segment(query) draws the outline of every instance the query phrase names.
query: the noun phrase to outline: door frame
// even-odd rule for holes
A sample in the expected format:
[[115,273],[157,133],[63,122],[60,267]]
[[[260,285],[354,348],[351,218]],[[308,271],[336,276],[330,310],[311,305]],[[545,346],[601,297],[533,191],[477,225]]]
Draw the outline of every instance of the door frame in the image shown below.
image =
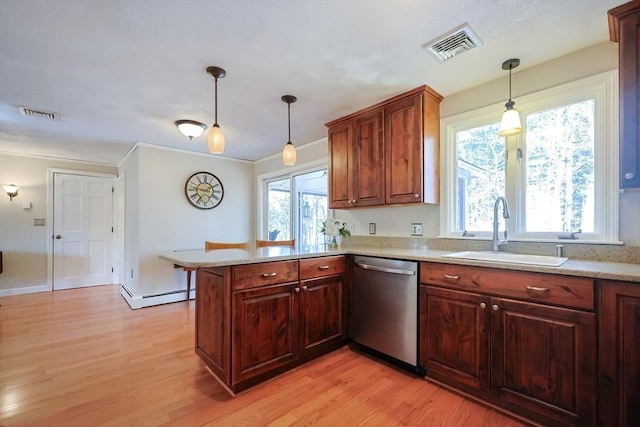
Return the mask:
[[118,274],[120,269],[118,262],[118,225],[117,221],[118,203],[118,198],[116,181],[117,175],[113,174],[82,171],[78,170],[51,168],[47,168],[47,187],[46,208],[47,214],[45,243],[47,255],[47,287],[49,291],[53,291],[54,279],[53,275],[54,269],[54,202],[54,176],[56,173],[72,175],[107,178],[111,179],[114,193],[112,208],[112,216],[115,229],[113,235],[113,258],[115,266],[111,281],[112,283],[117,283]]

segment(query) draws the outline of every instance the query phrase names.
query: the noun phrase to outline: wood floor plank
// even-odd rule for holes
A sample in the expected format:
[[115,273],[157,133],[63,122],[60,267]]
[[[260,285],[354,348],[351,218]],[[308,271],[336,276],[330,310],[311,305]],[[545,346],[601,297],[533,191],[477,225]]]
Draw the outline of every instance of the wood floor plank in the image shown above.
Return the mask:
[[250,426],[369,426],[514,427],[522,424],[419,378],[366,355],[345,347],[232,398],[214,379],[194,352],[194,302],[169,304],[132,311],[120,295],[119,286],[98,286],[87,288],[4,297],[0,301],[0,426],[8,426]]

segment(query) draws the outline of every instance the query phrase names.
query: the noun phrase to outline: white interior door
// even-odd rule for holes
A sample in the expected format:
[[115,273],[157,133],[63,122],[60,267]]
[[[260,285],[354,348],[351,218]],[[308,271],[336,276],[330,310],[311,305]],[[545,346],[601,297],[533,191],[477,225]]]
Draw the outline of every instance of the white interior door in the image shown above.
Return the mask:
[[57,290],[113,283],[113,269],[115,265],[113,215],[113,178],[60,173],[54,173],[53,186],[54,201],[53,212],[53,289]]

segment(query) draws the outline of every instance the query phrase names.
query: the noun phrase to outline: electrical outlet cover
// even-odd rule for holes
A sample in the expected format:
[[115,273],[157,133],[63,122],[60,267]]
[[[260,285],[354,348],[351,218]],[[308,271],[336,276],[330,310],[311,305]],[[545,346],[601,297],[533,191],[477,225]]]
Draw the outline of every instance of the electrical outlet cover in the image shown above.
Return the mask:
[[411,226],[411,235],[414,236],[422,236],[423,234],[423,224],[421,223],[412,223]]

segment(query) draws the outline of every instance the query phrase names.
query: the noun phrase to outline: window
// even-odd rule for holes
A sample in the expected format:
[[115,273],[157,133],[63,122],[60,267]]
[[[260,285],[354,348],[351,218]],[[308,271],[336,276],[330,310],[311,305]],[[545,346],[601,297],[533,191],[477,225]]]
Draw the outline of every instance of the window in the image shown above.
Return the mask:
[[287,175],[264,179],[265,197],[264,196],[265,213],[261,233],[261,238],[271,240],[287,240],[295,238],[297,245],[303,248],[318,245],[324,243],[324,236],[320,231],[322,222],[327,216],[328,205],[327,190],[327,166],[294,173]]
[[578,233],[580,240],[617,242],[617,143],[617,125],[616,72],[612,71],[516,99],[516,106],[520,111],[525,129],[522,135],[505,138],[497,136],[502,105],[494,106],[447,118],[442,121],[444,151],[443,184],[444,203],[441,209],[441,235],[450,237],[461,236],[491,237],[493,224],[493,206],[497,196],[505,196],[510,204],[511,218],[499,227],[506,227],[512,239],[556,240],[559,236],[568,237],[572,233]]

